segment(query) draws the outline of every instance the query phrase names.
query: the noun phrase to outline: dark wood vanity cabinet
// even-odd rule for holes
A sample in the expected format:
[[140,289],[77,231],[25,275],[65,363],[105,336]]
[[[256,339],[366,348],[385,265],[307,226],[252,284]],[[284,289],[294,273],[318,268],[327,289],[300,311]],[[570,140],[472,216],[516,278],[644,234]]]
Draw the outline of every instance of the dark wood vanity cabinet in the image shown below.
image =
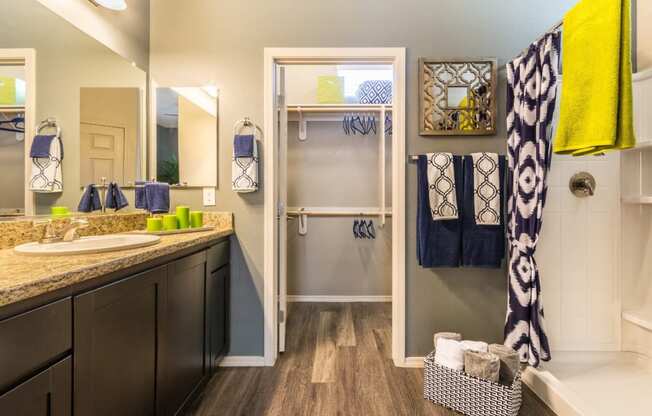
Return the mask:
[[173,415],[200,384],[206,372],[205,359],[205,339],[209,336],[205,331],[205,311],[208,306],[205,302],[206,268],[206,253],[202,252],[168,264],[167,300],[166,311],[166,331],[161,337],[160,351],[161,359],[160,365],[162,381],[164,385],[164,394],[162,398],[166,402],[164,414]]
[[72,296],[0,321],[0,415],[50,416],[155,415],[175,415],[203,385],[228,349],[229,241],[224,240],[204,250],[88,291],[79,292]]
[[159,409],[157,395],[160,385],[157,375],[157,357],[158,339],[165,330],[168,267],[162,266],[75,297],[74,302],[74,405],[75,415],[113,416],[118,415],[155,415]]

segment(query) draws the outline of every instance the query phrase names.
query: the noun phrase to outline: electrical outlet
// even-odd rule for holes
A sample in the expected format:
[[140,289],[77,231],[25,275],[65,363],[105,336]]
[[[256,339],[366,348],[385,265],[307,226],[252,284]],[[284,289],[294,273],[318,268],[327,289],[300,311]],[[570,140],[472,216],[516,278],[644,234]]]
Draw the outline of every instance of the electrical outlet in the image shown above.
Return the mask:
[[206,206],[215,206],[216,204],[216,197],[215,188],[213,187],[204,187],[203,190],[203,205]]

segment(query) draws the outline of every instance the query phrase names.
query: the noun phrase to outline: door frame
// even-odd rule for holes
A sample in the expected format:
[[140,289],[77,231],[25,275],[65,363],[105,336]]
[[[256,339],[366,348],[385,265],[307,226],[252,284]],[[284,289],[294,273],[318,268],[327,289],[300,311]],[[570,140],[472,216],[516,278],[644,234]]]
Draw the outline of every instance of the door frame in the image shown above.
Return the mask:
[[28,48],[10,48],[6,49],[0,49],[0,61],[22,61],[25,72],[26,91],[25,104],[25,122],[24,145],[25,152],[24,163],[24,173],[25,177],[24,190],[24,210],[26,216],[35,215],[35,196],[33,192],[29,191],[29,185],[31,174],[32,161],[29,155],[33,139],[36,133],[36,80],[36,50]]
[[278,147],[274,140],[275,120],[276,65],[280,63],[303,64],[328,63],[336,64],[347,63],[374,63],[392,64],[394,72],[393,92],[392,179],[392,357],[396,366],[406,366],[405,353],[405,257],[406,144],[406,119],[405,115],[406,89],[406,48],[264,48],[264,136],[265,144],[264,177],[264,268],[263,272],[264,284],[264,361],[266,366],[273,366],[278,356],[278,316],[277,233],[275,227],[277,212],[277,193],[278,169],[275,163],[278,153]]

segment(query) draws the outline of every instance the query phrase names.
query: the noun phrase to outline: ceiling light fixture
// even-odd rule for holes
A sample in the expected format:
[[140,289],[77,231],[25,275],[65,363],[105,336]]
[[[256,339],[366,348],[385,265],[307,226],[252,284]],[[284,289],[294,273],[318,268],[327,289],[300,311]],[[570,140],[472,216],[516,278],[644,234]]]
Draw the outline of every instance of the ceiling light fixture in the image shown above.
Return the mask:
[[100,6],[112,10],[118,11],[122,11],[127,9],[127,5],[125,0],[88,0],[97,6]]

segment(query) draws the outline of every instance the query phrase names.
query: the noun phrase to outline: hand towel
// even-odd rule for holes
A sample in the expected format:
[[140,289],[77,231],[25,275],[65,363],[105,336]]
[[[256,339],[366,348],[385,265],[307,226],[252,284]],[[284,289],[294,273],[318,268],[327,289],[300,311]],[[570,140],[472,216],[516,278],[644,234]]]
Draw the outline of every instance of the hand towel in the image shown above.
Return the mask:
[[56,136],[50,139],[46,136],[35,136],[36,145],[30,149],[30,154],[41,155],[46,155],[32,157],[32,165],[29,186],[29,190],[38,193],[55,193],[63,191],[62,171],[63,149],[63,145],[60,137]]
[[106,195],[105,200],[105,208],[109,209],[113,209],[117,211],[129,205],[128,201],[124,194],[116,182],[111,182],[107,187]]
[[455,340],[440,338],[437,342],[435,354],[435,363],[452,369],[458,371],[462,371],[464,368],[464,350],[463,350],[460,342]]
[[495,153],[471,153],[471,157],[473,166],[473,176],[472,186],[474,198],[474,213],[476,225],[499,225],[501,222],[501,212],[500,208],[502,203],[501,192],[503,187],[500,181],[499,156]]
[[[417,185],[418,189],[417,212],[417,256],[419,265],[426,268],[435,267],[459,267],[461,260],[462,228],[460,219],[440,221],[434,221],[430,208],[428,178],[427,173],[428,161],[425,155],[420,155],[417,164]],[[462,177],[462,159],[458,156],[453,156],[454,175],[456,182],[461,183]],[[456,192],[457,206],[462,206],[462,192]]]
[[499,378],[500,382],[506,385],[511,385],[515,376],[520,370],[520,361],[518,353],[510,347],[500,344],[490,344],[487,351],[498,356],[500,360],[500,371]]
[[636,142],[633,124],[632,72],[631,55],[631,0],[582,0],[566,14],[563,21],[562,48],[563,79],[561,94],[560,115],[553,147],[555,153],[582,155],[600,154],[610,150],[619,150],[633,147]]
[[149,182],[144,185],[147,210],[152,213],[165,213],[169,212],[170,202],[170,188],[169,184],[160,182]]
[[434,334],[433,339],[433,344],[436,349],[436,347],[438,339],[450,339],[454,340],[459,341],[462,339],[461,334],[457,333],[449,332],[439,332]]
[[[462,256],[461,264],[465,267],[500,268],[505,255],[505,238],[504,215],[505,195],[506,157],[488,153],[486,157],[476,155],[464,156],[463,166],[464,174],[462,217]],[[486,224],[478,223],[478,216],[487,221],[497,217],[499,224]],[[490,172],[485,183],[485,175],[478,170],[476,160],[481,162],[480,170],[485,173]],[[483,193],[483,198],[478,198],[478,193]],[[477,212],[487,210],[479,216]],[[498,176],[498,187],[496,183],[496,176]],[[498,162],[496,170],[496,158]]]
[[468,375],[493,382],[499,382],[499,377],[500,361],[497,355],[487,352],[465,351],[464,356],[464,371]]
[[[232,191],[239,193],[246,193],[258,191],[258,170],[259,166],[258,145],[255,136],[252,143],[253,149],[253,156],[249,157],[237,157],[235,151],[235,139],[234,142],[234,151],[232,161]],[[239,137],[237,134],[235,138]]]
[[100,210],[102,207],[99,193],[96,188],[94,184],[87,185],[78,205],[77,211],[82,212],[91,212],[96,210]]
[[50,154],[51,141],[58,137],[55,135],[38,135],[34,137],[31,147],[30,152],[30,158],[49,158]]
[[147,202],[145,188],[146,181],[135,181],[135,207],[138,209],[147,209]]
[[480,341],[475,341],[465,340],[460,342],[461,347],[464,351],[487,352],[488,350],[488,345],[486,342]]
[[428,162],[428,166],[427,170],[430,207],[433,220],[446,220],[458,218],[458,209],[456,183],[453,154],[449,153],[429,153],[426,155]]
[[255,139],[254,135],[236,135],[234,139],[234,157],[237,158],[243,157],[248,158],[252,158],[254,154],[254,145]]

